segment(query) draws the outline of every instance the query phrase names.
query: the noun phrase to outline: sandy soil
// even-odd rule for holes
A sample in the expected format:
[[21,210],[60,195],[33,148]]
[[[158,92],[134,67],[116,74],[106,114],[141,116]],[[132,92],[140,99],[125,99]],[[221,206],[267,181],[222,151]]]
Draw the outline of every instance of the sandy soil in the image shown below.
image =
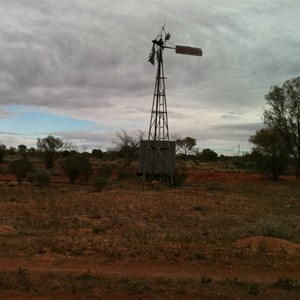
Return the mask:
[[[189,171],[188,183],[184,188],[176,189],[143,187],[139,182],[116,182],[100,193],[93,192],[91,186],[83,184],[73,185],[66,183],[66,178],[57,178],[49,188],[39,188],[31,184],[11,185],[13,178],[0,174],[0,299],[7,299],[254,299],[300,299],[300,188],[289,176],[278,182],[270,181],[257,174],[253,174],[194,169]],[[269,225],[271,231],[281,237],[262,236],[261,227]],[[275,220],[275,224],[268,221]]]

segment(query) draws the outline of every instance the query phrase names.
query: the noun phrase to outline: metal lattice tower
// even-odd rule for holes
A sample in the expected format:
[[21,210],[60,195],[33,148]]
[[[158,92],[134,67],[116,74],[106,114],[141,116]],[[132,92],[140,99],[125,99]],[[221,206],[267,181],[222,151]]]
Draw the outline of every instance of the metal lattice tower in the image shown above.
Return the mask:
[[154,65],[156,59],[157,63],[157,68],[155,84],[149,129],[147,141],[141,141],[141,155],[143,178],[144,183],[149,176],[157,180],[173,185],[173,178],[175,170],[175,142],[169,140],[169,132],[167,106],[165,80],[163,61],[163,53],[165,48],[171,49],[175,49],[176,53],[183,54],[201,56],[203,51],[199,48],[194,48],[183,46],[177,46],[173,47],[167,46],[167,42],[170,38],[170,34],[165,32],[164,25],[160,33],[155,40],[152,40],[153,46],[148,61]]
[[149,129],[148,140],[169,141],[168,117],[167,112],[166,91],[165,86],[165,82],[163,62],[162,53],[163,55],[163,49],[161,46],[158,51],[159,51],[159,56],[156,77],[154,93],[151,114],[150,125]]

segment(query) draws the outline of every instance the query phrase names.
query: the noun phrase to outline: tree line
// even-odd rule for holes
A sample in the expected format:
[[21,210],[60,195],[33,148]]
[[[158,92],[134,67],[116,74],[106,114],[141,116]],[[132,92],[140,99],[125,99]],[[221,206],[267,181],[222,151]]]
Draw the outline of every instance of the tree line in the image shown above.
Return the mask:
[[[254,146],[251,153],[247,153],[241,157],[233,157],[236,163],[242,165],[249,166],[267,174],[274,179],[278,179],[283,173],[289,165],[293,166],[296,178],[300,178],[300,76],[286,81],[282,86],[273,86],[270,91],[265,97],[266,105],[263,109],[263,118],[265,127],[255,132],[255,134],[249,137],[249,140]],[[51,135],[44,138],[37,138],[37,149],[31,148],[27,149],[26,145],[19,145],[17,149],[11,147],[8,150],[5,145],[0,145],[0,161],[3,161],[5,155],[18,153],[24,160],[29,156],[39,155],[43,158],[46,168],[51,169],[55,160],[59,157],[65,157],[77,155],[77,159],[80,160],[78,153],[71,144]],[[101,159],[107,159],[112,160],[120,158],[124,159],[128,167],[138,158],[140,141],[144,139],[144,132],[140,131],[131,135],[124,130],[117,132],[117,140],[114,147],[104,152],[100,149],[93,149],[91,153],[84,152],[79,155],[86,156],[90,156]],[[175,138],[176,150],[176,154],[177,158],[182,160],[191,159],[195,162],[225,160],[229,158],[223,155],[219,156],[216,152],[208,148],[201,151],[197,146],[195,138],[189,136],[184,138]]]
[[[79,154],[75,146],[68,142],[66,145],[60,138],[49,135],[44,138],[37,138],[36,148],[27,148],[26,145],[19,145],[17,148],[11,147],[8,150],[5,145],[0,145],[0,162],[3,161],[5,155],[15,155],[17,154],[25,160],[29,156],[39,156],[43,159],[47,169],[51,169],[56,159],[60,157],[66,157],[72,155]],[[117,139],[115,146],[103,152],[101,149],[93,149],[90,153],[86,152],[80,153],[85,156],[90,156],[101,159],[108,159],[112,160],[120,158],[125,160],[127,166],[130,166],[132,162],[138,159],[140,142],[144,137],[144,132],[139,131],[135,134],[130,135],[125,131],[123,130],[116,133]],[[185,159],[191,158],[195,160],[204,161],[216,161],[218,157],[217,153],[210,149],[205,149],[201,152],[196,146],[196,139],[191,137],[186,137],[184,138],[176,138],[175,142],[176,144],[176,153],[178,158]]]

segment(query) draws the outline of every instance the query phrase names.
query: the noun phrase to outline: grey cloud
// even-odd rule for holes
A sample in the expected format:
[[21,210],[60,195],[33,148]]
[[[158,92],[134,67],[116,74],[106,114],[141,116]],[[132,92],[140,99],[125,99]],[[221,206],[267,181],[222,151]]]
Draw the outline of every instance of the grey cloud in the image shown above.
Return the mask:
[[59,136],[65,142],[71,142],[73,145],[78,146],[84,145],[88,146],[88,150],[97,149],[106,150],[111,147],[112,147],[114,141],[116,137],[116,132],[105,132],[98,130],[100,131],[84,131],[68,132],[64,131],[54,132],[52,133],[56,136]]
[[227,141],[232,143],[242,141],[247,142],[250,136],[254,134],[256,130],[263,128],[263,123],[249,123],[247,124],[241,123],[239,124],[222,124],[214,126],[209,126],[199,134],[201,141],[210,140],[219,140]]
[[[247,141],[251,135],[255,134],[255,131],[260,129],[264,127],[263,123],[259,122],[253,123],[227,123],[215,125],[203,124],[205,125],[199,125],[189,129],[189,135],[194,136],[197,140],[206,141],[221,141],[226,144],[226,140],[229,143],[234,141],[238,141],[242,140]],[[177,128],[176,131],[177,134],[183,135],[181,130]]]
[[211,129],[218,130],[222,130],[229,133],[232,130],[236,130],[253,132],[263,127],[263,123],[259,122],[255,122],[257,123],[246,123],[248,124],[243,123],[225,124],[220,124],[212,126],[211,125]]
[[232,120],[233,119],[240,119],[240,116],[239,116],[235,114],[225,114],[221,116],[221,118],[226,119]]
[[[112,120],[118,118],[118,127],[123,121],[126,128],[129,118],[140,119],[147,117],[144,123],[148,124],[152,100],[156,68],[147,62],[152,40],[157,34],[165,21],[171,34],[170,43],[202,47],[204,54],[201,58],[174,54],[174,50],[166,49],[164,55],[168,107],[171,121],[180,122],[182,130],[188,129],[197,134],[197,128],[190,127],[198,120],[187,109],[193,109],[200,119],[203,109],[213,110],[221,116],[216,122],[243,122],[243,114],[260,110],[264,103],[264,97],[271,87],[299,74],[300,63],[298,57],[300,38],[298,33],[300,5],[299,1],[256,0],[240,1],[198,1],[194,0],[132,1],[110,1],[106,0],[90,1],[80,0],[54,1],[18,0],[14,1],[2,0],[0,6],[0,104],[18,104],[44,108],[62,112],[66,115],[94,116],[105,107],[106,117]],[[223,124],[221,128],[207,127],[202,132],[208,139],[210,134],[220,139],[225,135],[228,139],[231,133],[226,133]],[[241,128],[231,128],[233,133],[241,132]],[[255,115],[252,120],[246,119],[245,123],[253,122]]]
[[[16,102],[31,105],[44,105],[55,107],[61,107],[88,106],[93,103],[98,106],[109,106],[109,97],[131,93],[135,94],[139,89],[138,84],[144,76],[137,76],[136,66],[134,64],[134,43],[130,43],[134,37],[126,36],[116,28],[102,28],[92,20],[85,19],[84,15],[79,14],[79,21],[71,20],[70,23],[57,17],[37,24],[42,26],[35,27],[35,23],[28,17],[34,24],[27,26],[27,32],[17,31],[10,31],[3,29],[2,40],[4,54],[0,60],[1,70],[1,77],[9,79],[10,92],[4,89],[1,98],[2,103],[9,104]],[[90,20],[92,25],[87,27]],[[84,2],[78,2],[81,6]]]
[[190,116],[188,114],[182,113],[177,113],[172,111],[168,111],[168,115],[170,119],[182,119],[180,120],[185,119],[186,119]]

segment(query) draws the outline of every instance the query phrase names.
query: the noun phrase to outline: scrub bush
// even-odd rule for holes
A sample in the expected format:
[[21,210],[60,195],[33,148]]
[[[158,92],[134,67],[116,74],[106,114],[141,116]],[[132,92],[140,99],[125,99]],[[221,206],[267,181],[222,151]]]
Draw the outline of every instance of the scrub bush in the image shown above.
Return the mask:
[[33,166],[31,162],[26,159],[21,159],[13,161],[9,164],[7,169],[8,173],[12,173],[16,175],[18,182],[20,182],[25,178],[28,173],[33,171]]
[[101,192],[102,189],[107,186],[108,182],[107,178],[103,177],[104,176],[100,176],[96,178],[93,183],[93,186],[97,192]]
[[32,178],[33,182],[34,182],[38,185],[42,187],[47,186],[49,186],[51,183],[51,174],[45,170],[37,170],[32,174]]
[[61,165],[63,170],[69,178],[70,182],[73,183],[80,176],[84,176],[87,180],[89,176],[93,174],[93,171],[92,166],[88,157],[78,154],[65,158],[62,162]]

